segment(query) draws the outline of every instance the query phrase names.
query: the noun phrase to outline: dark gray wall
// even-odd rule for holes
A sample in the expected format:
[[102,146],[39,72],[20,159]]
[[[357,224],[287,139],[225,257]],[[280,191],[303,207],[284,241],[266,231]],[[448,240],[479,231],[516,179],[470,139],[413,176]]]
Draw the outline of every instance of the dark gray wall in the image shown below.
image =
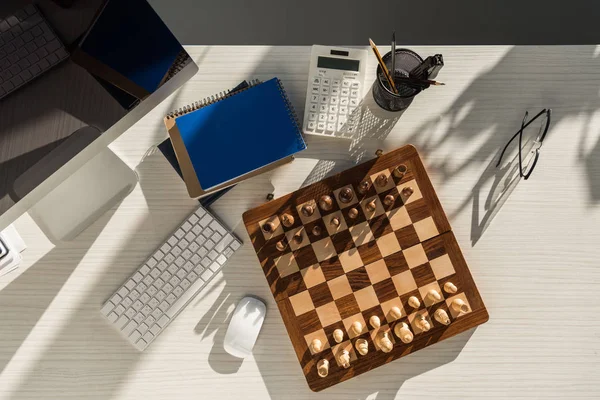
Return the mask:
[[306,0],[149,0],[165,21],[184,44],[225,45],[246,44],[297,45],[328,44],[367,45],[369,36],[377,43],[388,43],[392,30],[396,31],[398,42],[406,44],[591,44],[600,42],[600,2],[575,0],[518,1],[512,0],[442,0],[426,1]]

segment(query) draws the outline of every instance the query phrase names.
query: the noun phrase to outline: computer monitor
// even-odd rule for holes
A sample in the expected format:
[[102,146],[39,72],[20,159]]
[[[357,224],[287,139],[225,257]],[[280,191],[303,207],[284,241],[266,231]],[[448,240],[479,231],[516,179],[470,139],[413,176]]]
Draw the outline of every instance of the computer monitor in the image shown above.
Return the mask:
[[[0,89],[4,81],[2,68],[12,68],[13,83],[23,84],[15,89],[12,83],[4,87],[13,90],[3,97],[0,90],[0,231],[41,200],[103,150],[113,141],[196,73],[198,69],[187,53],[146,0],[85,0],[63,1],[39,0],[32,9],[32,0],[13,0],[0,4]],[[11,42],[21,59],[3,57]],[[47,52],[34,48],[38,45],[51,52],[56,50],[59,57],[48,58]],[[39,26],[28,35],[23,34],[33,23]],[[55,65],[45,68],[44,56]],[[57,45],[53,34],[64,48]],[[29,72],[39,74],[32,79]],[[36,55],[25,54],[26,49]],[[38,40],[38,34],[47,40]]]

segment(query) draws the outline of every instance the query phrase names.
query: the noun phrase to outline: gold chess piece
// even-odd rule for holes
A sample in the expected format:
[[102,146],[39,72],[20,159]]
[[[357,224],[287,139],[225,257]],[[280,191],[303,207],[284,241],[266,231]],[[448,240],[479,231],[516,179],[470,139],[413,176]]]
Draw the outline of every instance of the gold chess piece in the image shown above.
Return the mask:
[[333,207],[333,202],[332,198],[328,195],[324,195],[320,198],[319,202],[319,206],[322,210],[327,211],[332,209]]
[[345,187],[339,192],[338,196],[341,202],[344,203],[349,203],[353,200],[354,196],[353,190],[349,187]]

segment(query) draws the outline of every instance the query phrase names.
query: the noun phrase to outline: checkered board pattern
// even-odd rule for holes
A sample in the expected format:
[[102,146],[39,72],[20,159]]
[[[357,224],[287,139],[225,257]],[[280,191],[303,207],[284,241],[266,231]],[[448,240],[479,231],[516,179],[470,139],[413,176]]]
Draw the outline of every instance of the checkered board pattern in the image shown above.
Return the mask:
[[[405,146],[397,150],[249,211],[244,214],[244,221],[311,389],[318,391],[487,321],[488,316],[445,215],[414,147]],[[407,323],[416,337],[410,344],[404,344],[392,333],[395,323]],[[373,183],[367,193],[359,196],[358,185],[364,178],[373,182],[382,173],[389,176],[387,185],[381,188]],[[394,347],[391,353],[380,352],[375,339],[382,331],[389,331]],[[338,194],[346,186],[351,186],[356,196],[350,204],[339,201]],[[452,323],[446,326],[437,322],[432,315],[439,308],[445,308]],[[317,375],[316,364],[321,358],[329,360],[329,375],[323,379]],[[334,199],[333,209],[325,211],[317,206],[318,199],[326,193]],[[470,307],[467,313],[457,313],[449,306],[455,298],[460,298]],[[414,322],[418,313],[427,318],[433,328],[423,333]],[[344,349],[350,353],[351,367],[345,370],[337,361],[337,356]],[[367,339],[369,351],[364,357],[355,350],[354,343],[359,338]],[[409,169],[402,178],[393,177],[392,171],[400,163]],[[279,218],[284,212],[292,215],[295,221],[291,227],[285,227]],[[432,302],[425,296],[430,289],[435,289],[443,296],[440,301]],[[316,211],[309,218],[299,212],[304,204],[312,204]],[[458,293],[448,294],[441,289],[448,280],[458,287]],[[323,349],[315,354],[311,351],[310,344],[316,337],[323,343]],[[276,230],[266,234],[261,227],[268,220],[275,221]],[[410,296],[418,297],[422,305],[416,310],[407,303]],[[375,330],[368,322],[373,314],[380,318],[381,326]],[[355,320],[362,323],[363,331],[357,335],[350,327]],[[339,345],[332,337],[337,328],[345,334]],[[403,313],[398,320],[390,314],[391,307],[398,307]],[[391,193],[397,200],[387,207],[382,200]],[[403,197],[401,190],[410,186],[414,192],[407,198]],[[352,208],[359,210],[357,218],[349,218],[348,211]],[[299,231],[303,232],[301,244],[291,238]],[[279,251],[274,245],[283,240],[286,244],[285,250]],[[375,198],[375,211],[369,211],[366,205]],[[316,224],[322,228],[318,237],[311,233]],[[341,221],[337,228],[329,222],[336,217]]]

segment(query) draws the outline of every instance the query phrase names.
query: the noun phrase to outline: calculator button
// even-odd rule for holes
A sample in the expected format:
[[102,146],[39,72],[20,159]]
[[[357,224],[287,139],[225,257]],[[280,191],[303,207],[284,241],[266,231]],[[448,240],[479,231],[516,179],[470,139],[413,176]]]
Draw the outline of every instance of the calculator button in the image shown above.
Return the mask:
[[340,123],[345,124],[347,121],[347,117],[345,116],[339,116],[338,118],[338,122],[342,122]]
[[325,122],[327,119],[327,114],[321,113],[320,115],[319,113],[318,121],[321,122]]
[[319,87],[317,86],[312,86],[311,91],[312,94],[317,94],[318,96],[319,92]]
[[337,115],[333,114],[329,114],[327,120],[327,122],[337,122]]
[[358,106],[359,101],[358,100],[358,99],[353,98],[351,99],[350,100],[349,104],[351,107],[355,107]]
[[327,126],[327,130],[330,131],[335,131],[336,124],[334,123],[328,123]]
[[329,113],[336,114],[338,111],[338,106],[336,105],[332,105],[330,106],[329,107]]
[[316,112],[318,109],[318,105],[315,103],[311,103],[313,104],[310,104],[309,110],[312,112]]
[[319,112],[323,113],[327,112],[327,104],[320,104],[319,107]]
[[317,129],[320,130],[325,130],[326,125],[325,122],[319,122],[317,125]]
[[338,120],[337,125],[337,130],[340,131],[341,131],[344,125],[344,122],[342,122]]
[[359,95],[359,91],[357,89],[353,89],[352,91],[351,89],[351,97],[358,97]]
[[345,106],[347,106],[349,103],[349,99],[347,97],[340,99],[340,105]]
[[322,80],[322,84],[326,86],[329,86],[330,84],[330,79],[325,78]]
[[329,87],[322,86],[320,89],[322,95],[323,94],[329,94]]
[[357,82],[352,82],[351,86],[353,90],[354,89],[358,89],[359,87],[359,83]]
[[348,80],[344,80],[342,84],[342,87],[345,88],[350,88],[351,84],[352,83]]
[[312,121],[308,123],[308,129],[311,130],[315,130],[316,126],[317,126],[316,122]]
[[332,97],[330,100],[330,104],[335,105],[339,104],[339,97]]
[[330,93],[332,93],[330,94],[336,96],[340,94],[340,90],[341,89],[333,87],[335,88],[332,88]]
[[314,77],[313,80],[313,84],[316,85],[320,85],[321,81],[321,78],[317,77]]
[[328,103],[329,99],[329,96],[320,96],[319,98],[321,103]]
[[341,96],[349,96],[350,92],[350,90],[346,88],[343,88],[341,91]]
[[309,114],[309,121],[316,121],[317,117],[317,113],[313,112],[312,112],[310,113]]
[[316,102],[314,103],[318,102],[319,98],[319,96],[317,95],[311,95],[311,102]]
[[357,107],[349,107],[348,110],[349,114],[352,114],[356,108]]
[[343,115],[349,114],[348,113],[348,107],[344,106],[340,106],[339,109],[339,113]]
[[333,79],[332,84],[332,86],[337,87],[339,87],[341,82],[340,81],[339,79]]

